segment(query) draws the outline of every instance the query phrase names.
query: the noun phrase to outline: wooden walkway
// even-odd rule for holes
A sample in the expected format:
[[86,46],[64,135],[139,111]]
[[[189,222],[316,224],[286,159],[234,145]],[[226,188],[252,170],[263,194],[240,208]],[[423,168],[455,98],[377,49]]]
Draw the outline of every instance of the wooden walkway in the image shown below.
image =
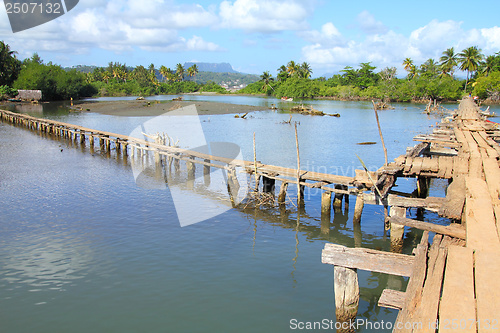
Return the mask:
[[[499,166],[500,148],[495,140],[499,134],[496,128],[479,116],[479,109],[471,99],[466,98],[460,102],[457,115],[451,120],[446,119],[429,135],[415,137],[421,143],[384,168],[386,175],[380,185],[390,189],[398,176],[417,176],[420,189],[416,192],[425,202],[425,187],[430,177],[450,179],[451,183],[437,210],[441,216],[449,217],[454,222],[449,226],[441,226],[406,218],[406,206],[398,205],[397,199],[387,200],[391,206],[390,220],[392,241],[402,240],[405,226],[426,230],[413,255],[401,255],[391,259],[389,253],[358,248],[350,249],[336,245],[327,244],[323,250],[322,261],[336,266],[335,293],[357,289],[343,285],[356,283],[356,269],[360,269],[410,277],[406,291],[384,290],[379,301],[379,305],[400,310],[392,332],[488,332],[500,330],[500,170]],[[336,307],[343,321],[348,307],[337,301]],[[354,302],[357,297],[345,296],[344,301]],[[436,233],[429,246],[429,230]]]
[[[323,205],[331,206],[331,193],[335,193],[337,198],[341,200],[351,194],[358,194],[372,186],[372,183],[364,170],[356,170],[356,177],[350,177],[338,175],[300,170],[272,165],[263,164],[258,161],[247,161],[215,156],[174,146],[170,146],[145,139],[136,138],[120,134],[97,130],[52,120],[34,117],[24,114],[16,113],[0,109],[0,120],[63,140],[69,140],[83,145],[87,145],[92,149],[97,146],[100,151],[109,154],[113,151],[128,156],[140,158],[152,153],[158,165],[162,167],[174,165],[178,172],[180,165],[179,161],[185,161],[189,177],[195,178],[196,165],[202,166],[204,175],[210,174],[210,168],[226,169],[228,178],[228,191],[230,197],[239,187],[236,175],[237,168],[248,174],[257,175],[255,188],[258,189],[261,182],[263,192],[274,193],[276,180],[281,182],[277,200],[280,204],[285,202],[286,192],[289,184],[297,184],[302,194],[305,187],[321,189],[327,195],[323,195]],[[298,198],[299,204],[303,204],[303,198]]]

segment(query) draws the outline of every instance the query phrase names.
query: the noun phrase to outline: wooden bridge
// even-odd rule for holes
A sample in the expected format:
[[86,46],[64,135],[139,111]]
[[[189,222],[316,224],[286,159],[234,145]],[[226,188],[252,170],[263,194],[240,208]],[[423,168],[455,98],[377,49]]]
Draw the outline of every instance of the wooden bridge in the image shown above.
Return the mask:
[[[389,192],[397,177],[414,176],[418,178],[417,198],[414,206],[403,205],[389,194],[383,201],[391,206],[389,220],[393,253],[361,248],[348,248],[338,245],[326,244],[322,256],[323,263],[335,265],[335,290],[337,319],[343,321],[355,320],[359,297],[356,269],[409,277],[409,281],[406,291],[384,289],[378,305],[400,310],[392,332],[488,332],[500,330],[500,238],[500,170],[499,166],[500,148],[497,142],[500,133],[493,124],[480,118],[479,109],[473,101],[467,98],[460,102],[458,112],[453,119],[444,119],[431,135],[415,137],[421,143],[382,169],[383,187]],[[433,210],[442,216],[450,218],[451,223],[448,227],[406,218],[406,210],[409,206]],[[404,234],[404,226],[425,230],[419,245],[414,250],[414,255],[398,254]],[[425,198],[429,181],[431,177],[450,179],[445,198]],[[429,232],[435,233],[430,246]]]
[[242,170],[248,174],[254,175],[255,182],[254,186],[257,191],[262,182],[262,191],[274,194],[276,180],[281,182],[279,193],[276,197],[279,204],[284,204],[289,183],[298,184],[298,206],[304,206],[304,187],[319,188],[324,192],[322,204],[326,212],[332,205],[332,193],[335,193],[334,201],[336,206],[341,205],[343,198],[347,203],[349,194],[359,194],[371,187],[372,183],[364,170],[356,170],[356,177],[350,177],[263,164],[256,160],[252,161],[246,161],[211,155],[192,150],[167,145],[163,142],[153,141],[149,138],[142,139],[120,134],[97,130],[53,120],[40,118],[4,110],[0,110],[0,120],[38,132],[56,139],[66,140],[88,146],[91,150],[97,149],[101,152],[109,155],[113,152],[124,155],[141,159],[150,154],[154,155],[157,167],[170,169],[173,164],[176,172],[180,170],[180,160],[185,162],[189,178],[194,179],[196,172],[196,165],[202,166],[204,176],[210,175],[210,167],[227,170],[228,182],[228,192],[231,197],[240,188],[236,175],[236,169]]
[[[196,165],[202,166],[204,175],[210,175],[210,168],[225,169],[228,175],[228,192],[230,196],[238,186],[236,175],[236,167],[255,177],[255,190],[262,183],[262,191],[275,194],[275,180],[281,181],[277,202],[284,205],[288,184],[298,184],[298,205],[304,204],[302,193],[305,187],[322,189],[322,218],[330,216],[334,192],[333,208],[338,208],[344,199],[347,206],[349,195],[357,195],[353,220],[358,229],[364,204],[379,204],[390,208],[385,225],[390,228],[392,253],[362,248],[349,248],[333,244],[325,245],[322,261],[335,266],[335,287],[337,319],[341,321],[355,318],[359,297],[356,269],[410,277],[406,291],[384,290],[379,301],[380,306],[400,309],[394,332],[429,331],[456,329],[467,332],[481,332],[500,327],[500,286],[495,278],[500,272],[500,243],[499,236],[500,222],[500,174],[499,163],[500,149],[496,141],[500,136],[496,127],[480,118],[478,107],[469,98],[460,102],[458,113],[453,119],[444,119],[431,135],[418,135],[415,140],[421,142],[376,172],[368,174],[363,170],[356,170],[355,178],[263,164],[258,161],[245,161],[215,156],[160,143],[41,118],[0,110],[0,119],[17,126],[21,126],[59,140],[67,140],[88,146],[92,152],[96,145],[101,152],[139,158],[153,154],[158,168],[180,170],[180,160],[185,162],[189,178],[195,179]],[[450,219],[453,223],[445,226],[406,218],[407,208],[425,209]],[[401,254],[405,226],[425,230],[422,239],[412,255]],[[427,197],[430,178],[442,178],[450,181],[445,198]],[[391,190],[398,177],[417,177],[416,193],[402,193]],[[429,246],[429,232],[437,233]],[[372,191],[374,181],[378,190]]]

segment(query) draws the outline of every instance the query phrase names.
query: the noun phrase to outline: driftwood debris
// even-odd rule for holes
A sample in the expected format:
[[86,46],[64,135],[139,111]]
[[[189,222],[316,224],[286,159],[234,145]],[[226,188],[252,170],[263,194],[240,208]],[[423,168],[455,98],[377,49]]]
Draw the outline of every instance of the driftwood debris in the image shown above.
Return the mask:
[[321,111],[314,109],[312,105],[308,106],[304,106],[302,103],[301,105],[295,106],[290,109],[293,112],[297,112],[304,115],[312,115],[327,116],[340,117],[340,114],[327,114],[322,111]]

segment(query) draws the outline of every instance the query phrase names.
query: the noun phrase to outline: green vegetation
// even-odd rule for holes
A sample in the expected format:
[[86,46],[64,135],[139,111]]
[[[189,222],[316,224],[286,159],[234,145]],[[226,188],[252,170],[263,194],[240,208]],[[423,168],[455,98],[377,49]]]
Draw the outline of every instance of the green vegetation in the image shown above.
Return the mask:
[[[477,47],[470,47],[457,54],[452,47],[443,52],[438,63],[433,59],[429,59],[419,66],[415,65],[411,58],[407,58],[401,63],[408,74],[403,80],[396,77],[396,67],[387,67],[377,72],[375,67],[368,63],[361,63],[358,68],[347,66],[339,73],[329,78],[310,79],[310,66],[306,63],[298,65],[293,61],[278,68],[276,79],[272,77],[268,71],[264,72],[260,81],[249,85],[239,92],[251,94],[265,94],[280,97],[286,96],[298,99],[318,97],[325,97],[348,100],[365,100],[376,99],[405,102],[433,99],[444,101],[453,101],[459,99],[465,93],[471,93],[491,102],[500,102],[500,52],[485,58]],[[457,79],[453,76],[457,68],[467,72],[466,80]]]
[[[21,62],[7,44],[0,41],[0,98],[13,97],[17,89],[40,89],[45,100],[58,100],[91,96],[109,96],[171,94],[202,92],[229,93],[220,85],[223,81],[229,84],[250,84],[237,93],[260,94],[301,99],[320,97],[350,100],[362,100],[379,99],[389,101],[425,101],[432,99],[443,101],[453,101],[459,99],[464,94],[473,94],[494,103],[500,103],[500,52],[485,57],[477,46],[469,47],[457,54],[453,48],[446,49],[438,61],[430,59],[417,66],[411,58],[404,59],[402,64],[407,74],[405,78],[398,78],[396,67],[387,67],[379,70],[369,62],[362,63],[356,68],[348,66],[332,77],[311,79],[312,71],[310,65],[305,62],[301,64],[291,61],[277,69],[277,74],[275,79],[268,70],[259,77],[233,73],[216,73],[200,72],[195,63],[186,69],[180,62],[173,70],[163,65],[158,70],[153,63],[147,66],[128,67],[124,64],[110,62],[107,67],[83,66],[67,69],[51,63],[45,64],[36,53],[32,57]],[[459,79],[454,76],[456,68],[466,72],[466,80]]]
[[11,50],[9,46],[2,41],[0,41],[0,100],[12,97],[15,91],[11,89],[12,84],[17,78],[21,69],[21,63],[16,57],[17,52]]
[[86,78],[84,74],[75,70],[66,71],[60,66],[51,63],[45,64],[36,53],[30,58],[26,59],[22,62],[20,74],[12,86],[17,89],[25,89],[42,90],[44,99],[49,100],[67,100],[71,98],[78,98],[95,95],[96,91],[93,86],[86,82]]

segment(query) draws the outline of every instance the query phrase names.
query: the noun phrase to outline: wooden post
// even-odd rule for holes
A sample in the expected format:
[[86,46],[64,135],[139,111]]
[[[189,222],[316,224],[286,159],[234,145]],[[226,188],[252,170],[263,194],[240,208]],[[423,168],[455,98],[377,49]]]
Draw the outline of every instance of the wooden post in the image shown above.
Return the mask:
[[[335,193],[333,205],[334,210],[336,213],[340,211],[342,207],[342,199],[344,198],[344,194],[342,193]],[[342,190],[344,190],[344,186],[337,184],[336,186],[335,184],[335,189]]]
[[295,123],[295,138],[296,142],[297,162],[297,193],[297,204],[299,208],[303,207],[304,205],[304,185],[300,185],[300,154],[298,136],[297,123]]
[[417,197],[420,198],[425,198],[428,196],[429,186],[428,182],[428,178],[419,176],[417,178]]
[[331,197],[332,195],[330,191],[325,191],[322,193],[321,208],[321,215],[330,218],[331,215],[332,199]]
[[[188,174],[188,179],[194,179],[195,177],[195,165],[194,163],[190,161],[186,161],[187,170]],[[191,156],[189,156],[189,159],[191,160],[194,158]]]
[[385,165],[388,165],[388,158],[387,151],[383,137],[379,120],[377,109],[377,107],[374,101],[372,99],[372,101],[374,108],[377,124],[380,137],[384,152],[385,161]]
[[334,290],[335,296],[336,316],[337,322],[350,322],[351,320],[355,320],[358,310],[359,302],[359,285],[358,281],[357,270],[345,267],[335,266],[334,269]]
[[361,220],[361,217],[364,206],[364,203],[363,192],[359,192],[356,199],[355,207],[354,211],[353,224],[359,224]]
[[[404,234],[404,226],[393,223],[389,226],[391,227],[390,235],[391,241],[391,251],[397,253],[402,253]],[[390,216],[406,217],[406,208],[393,206],[390,209]]]
[[111,141],[109,137],[105,137],[105,148],[108,153],[110,150],[110,143]]
[[[205,186],[209,187],[211,183],[211,179],[210,175],[211,171],[211,167],[207,165],[204,165],[203,169],[204,179]],[[204,162],[208,163],[212,162],[208,159],[205,159]]]
[[275,190],[275,179],[269,178],[265,176],[262,176],[263,188],[263,193],[272,193],[274,196]]
[[174,158],[174,168],[176,173],[178,173],[180,170],[180,159],[178,158]]
[[89,143],[90,147],[94,148],[94,137],[92,132],[89,136]]
[[234,205],[234,199],[237,198],[240,187],[237,177],[235,168],[231,166],[227,173],[227,181],[228,193],[229,193],[232,204]]
[[124,156],[127,156],[128,154],[128,144],[126,141],[122,143],[122,148]]
[[299,185],[298,198],[297,204],[299,209],[303,209],[305,205],[304,194],[305,186],[303,185]]
[[288,183],[286,182],[282,182],[279,193],[278,198],[278,204],[282,205],[285,204],[286,198],[286,192],[288,187]]

